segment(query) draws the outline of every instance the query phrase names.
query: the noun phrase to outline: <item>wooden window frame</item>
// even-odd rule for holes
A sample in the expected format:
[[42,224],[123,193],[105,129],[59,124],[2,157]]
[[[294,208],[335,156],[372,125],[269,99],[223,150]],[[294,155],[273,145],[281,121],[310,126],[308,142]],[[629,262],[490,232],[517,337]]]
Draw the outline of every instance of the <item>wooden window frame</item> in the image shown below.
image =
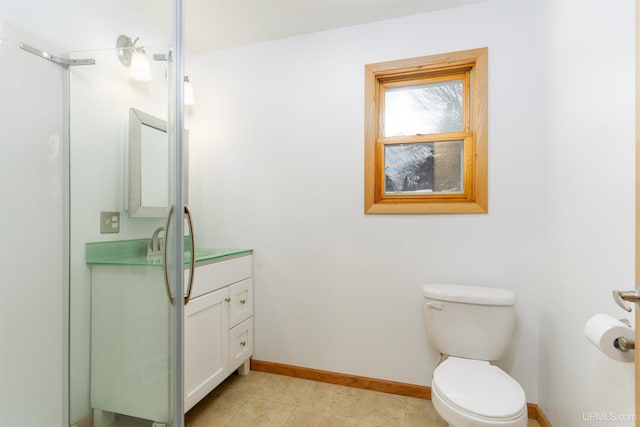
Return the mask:
[[[365,65],[365,214],[429,214],[488,213],[488,170],[487,166],[488,122],[488,48],[482,48],[443,54]],[[459,132],[439,133],[411,136],[384,136],[384,121],[382,109],[384,102],[384,88],[420,84],[424,82],[455,80],[463,79],[463,90],[469,96],[464,96],[463,130]],[[384,194],[384,147],[389,145],[433,142],[440,141],[464,141],[464,172],[463,193],[409,194]]]

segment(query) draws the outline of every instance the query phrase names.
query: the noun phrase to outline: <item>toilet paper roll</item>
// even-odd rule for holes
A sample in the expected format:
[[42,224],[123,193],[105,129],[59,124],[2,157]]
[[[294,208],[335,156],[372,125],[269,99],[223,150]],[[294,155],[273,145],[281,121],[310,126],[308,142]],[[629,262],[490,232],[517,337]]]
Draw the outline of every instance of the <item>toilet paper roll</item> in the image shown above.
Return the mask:
[[635,333],[634,329],[626,325],[620,321],[607,314],[597,314],[586,322],[584,332],[589,341],[603,353],[612,359],[622,362],[634,362],[634,350],[624,352],[615,347],[615,339],[622,337],[633,342]]

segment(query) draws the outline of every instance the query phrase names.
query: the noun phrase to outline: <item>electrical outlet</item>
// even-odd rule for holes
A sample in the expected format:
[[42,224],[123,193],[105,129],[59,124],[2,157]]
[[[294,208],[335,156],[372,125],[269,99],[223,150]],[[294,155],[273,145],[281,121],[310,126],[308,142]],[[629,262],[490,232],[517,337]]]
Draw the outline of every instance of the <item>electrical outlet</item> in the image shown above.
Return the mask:
[[100,234],[115,233],[120,233],[120,212],[106,212],[102,211],[100,215]]

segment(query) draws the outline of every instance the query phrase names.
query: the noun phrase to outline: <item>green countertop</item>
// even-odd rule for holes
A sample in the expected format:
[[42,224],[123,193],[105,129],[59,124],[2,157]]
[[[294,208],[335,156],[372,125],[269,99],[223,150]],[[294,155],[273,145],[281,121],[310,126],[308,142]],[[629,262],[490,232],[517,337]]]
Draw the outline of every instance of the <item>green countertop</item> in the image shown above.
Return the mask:
[[[146,250],[148,239],[138,239],[134,240],[129,240],[105,242],[92,242],[86,243],[86,249],[85,256],[87,265],[94,266],[100,265],[105,266],[109,265],[114,266],[131,266],[160,267],[162,264],[162,255],[156,255],[149,257],[146,254]],[[252,254],[253,249],[221,249],[197,248],[195,254],[195,260],[196,264],[222,260],[230,258]],[[185,265],[190,264],[190,249],[187,245],[185,248]]]

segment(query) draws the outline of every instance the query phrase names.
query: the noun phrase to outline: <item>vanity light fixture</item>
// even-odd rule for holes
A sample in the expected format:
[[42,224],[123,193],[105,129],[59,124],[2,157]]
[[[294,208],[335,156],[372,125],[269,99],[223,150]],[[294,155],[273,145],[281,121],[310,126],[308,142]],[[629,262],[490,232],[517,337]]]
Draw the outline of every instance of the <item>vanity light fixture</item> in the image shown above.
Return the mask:
[[193,88],[190,81],[188,76],[184,76],[184,104],[187,105],[194,105],[195,103],[194,97]]
[[135,48],[132,54],[130,69],[129,73],[130,77],[136,80],[145,81],[151,81],[150,63],[148,58],[143,48]]
[[143,48],[134,46],[139,41],[139,37],[134,40],[125,35],[120,35],[117,40],[116,45],[116,53],[118,58],[122,65],[129,67],[130,71],[129,74],[132,79],[143,81],[151,81],[150,62]]

